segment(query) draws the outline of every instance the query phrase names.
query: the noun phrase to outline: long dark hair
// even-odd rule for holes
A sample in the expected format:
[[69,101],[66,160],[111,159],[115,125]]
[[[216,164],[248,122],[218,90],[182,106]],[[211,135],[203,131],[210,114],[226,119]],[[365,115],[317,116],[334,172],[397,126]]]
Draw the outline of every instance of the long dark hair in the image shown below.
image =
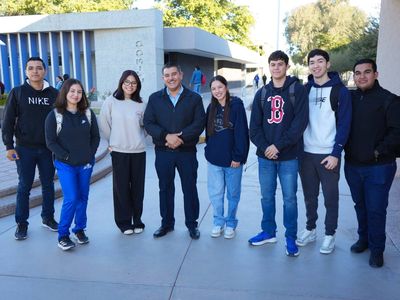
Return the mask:
[[[217,110],[217,107],[219,104],[218,100],[211,93],[212,97],[211,98],[211,102],[208,116],[207,125],[207,132],[209,136],[210,136],[214,134],[214,122]],[[225,107],[223,115],[223,127],[228,129],[229,125],[230,102],[231,99],[230,94],[228,89],[227,89],[226,94]],[[211,86],[214,81],[218,81],[222,83],[227,88],[228,88],[228,83],[226,79],[222,76],[220,75],[215,75],[210,81],[210,88],[212,87]]]
[[65,80],[58,95],[54,105],[58,112],[60,113],[64,113],[67,107],[67,97],[66,97],[72,85],[76,84],[80,85],[80,86],[82,90],[82,96],[81,100],[77,103],[77,109],[80,113],[84,113],[86,109],[88,109],[89,105],[89,102],[85,93],[84,88],[82,84],[79,80],[71,78],[66,80]]
[[136,91],[132,94],[130,99],[139,103],[143,102],[140,95],[141,87],[141,83],[140,79],[138,75],[135,71],[131,70],[125,70],[122,74],[119,80],[118,87],[114,92],[113,95],[116,99],[121,100],[125,100],[124,92],[122,88],[122,86],[125,80],[131,75],[135,78],[136,82],[137,82]]

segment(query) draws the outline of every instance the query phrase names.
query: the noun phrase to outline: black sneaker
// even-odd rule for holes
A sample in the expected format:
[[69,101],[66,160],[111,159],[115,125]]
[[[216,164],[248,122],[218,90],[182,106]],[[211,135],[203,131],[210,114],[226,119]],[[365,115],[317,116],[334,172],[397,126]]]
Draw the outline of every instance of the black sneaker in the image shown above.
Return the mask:
[[25,240],[27,237],[27,233],[28,225],[26,224],[17,224],[17,226],[15,234],[15,239],[18,240]]
[[52,231],[57,232],[58,230],[58,223],[53,219],[55,218],[50,218],[52,219],[42,219],[42,226],[43,226],[51,230]]
[[384,262],[383,253],[379,252],[377,253],[371,252],[369,260],[369,265],[374,268],[379,268],[383,266]]
[[76,246],[74,242],[72,242],[69,236],[65,236],[61,238],[58,243],[58,247],[65,251],[74,248]]
[[79,244],[85,244],[89,243],[89,239],[86,235],[84,231],[85,230],[80,230],[75,233],[75,235],[76,239]]
[[368,242],[358,239],[357,242],[352,245],[350,249],[352,253],[361,253],[368,249]]

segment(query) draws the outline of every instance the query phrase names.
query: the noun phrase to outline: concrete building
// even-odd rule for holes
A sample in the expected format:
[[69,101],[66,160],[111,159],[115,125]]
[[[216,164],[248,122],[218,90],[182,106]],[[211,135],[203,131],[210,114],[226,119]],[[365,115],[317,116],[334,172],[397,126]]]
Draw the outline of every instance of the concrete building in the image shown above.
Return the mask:
[[185,74],[184,84],[188,85],[194,66],[199,65],[209,80],[215,74],[225,74],[231,81],[233,87],[241,86],[245,79],[245,63],[258,63],[259,57],[257,53],[239,45],[230,42],[197,28],[163,28],[162,13],[155,9],[87,13],[6,17],[0,17],[0,39],[5,45],[0,47],[0,79],[5,83],[7,91],[23,82],[25,77],[24,68],[27,58],[31,56],[41,56],[48,66],[47,80],[54,86],[56,75],[67,73],[72,77],[80,79],[88,92],[93,87],[97,88],[98,98],[103,99],[115,90],[120,74],[127,69],[133,69],[139,73],[142,83],[142,95],[145,99],[152,92],[162,87],[161,69],[164,62],[171,61],[180,64]]
[[400,0],[381,0],[380,23],[377,54],[377,60],[380,84],[385,88],[398,95],[400,95],[400,77],[399,73],[400,69],[400,40],[398,36],[400,29]]

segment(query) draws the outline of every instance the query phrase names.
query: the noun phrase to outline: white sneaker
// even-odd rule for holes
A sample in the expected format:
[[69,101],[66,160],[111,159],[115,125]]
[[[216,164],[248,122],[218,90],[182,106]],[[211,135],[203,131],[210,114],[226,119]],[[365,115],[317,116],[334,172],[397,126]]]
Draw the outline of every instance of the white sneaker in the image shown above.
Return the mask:
[[123,234],[126,235],[130,235],[134,233],[135,232],[131,229],[128,229],[124,231]]
[[230,239],[234,238],[235,234],[235,229],[231,227],[226,227],[224,234],[224,238],[226,239]]
[[136,234],[139,234],[143,232],[145,230],[142,228],[134,228],[133,232]]
[[335,235],[325,235],[323,242],[320,249],[320,253],[325,254],[331,254],[335,247]]
[[300,246],[304,246],[311,242],[313,242],[315,241],[317,236],[316,233],[316,229],[313,229],[310,231],[306,229],[304,229],[299,236],[296,241],[296,245]]
[[222,231],[223,233],[223,228],[220,226],[214,226],[212,229],[211,233],[211,237],[215,237],[214,238],[221,236]]

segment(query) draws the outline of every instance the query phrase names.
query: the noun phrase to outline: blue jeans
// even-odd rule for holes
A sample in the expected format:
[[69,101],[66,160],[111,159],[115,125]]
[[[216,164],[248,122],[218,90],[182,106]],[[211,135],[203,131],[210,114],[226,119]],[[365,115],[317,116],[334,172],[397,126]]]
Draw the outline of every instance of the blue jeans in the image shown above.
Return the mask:
[[194,83],[193,86],[193,91],[199,94],[200,94],[201,90],[201,83]]
[[[238,221],[236,217],[237,210],[240,199],[241,189],[241,182],[243,166],[237,168],[225,167],[221,167],[208,163],[208,178],[207,183],[209,198],[213,207],[214,215],[214,225],[224,227],[226,223],[227,228],[228,227],[236,228]],[[226,219],[224,216],[224,201],[225,187],[227,191],[228,209]]]
[[198,226],[197,220],[199,216],[199,201],[197,189],[197,175],[198,163],[195,152],[165,151],[155,150],[156,157],[155,162],[155,166],[159,181],[160,214],[162,218],[161,226],[171,228],[173,228],[175,223],[174,212],[174,205],[175,187],[174,183],[175,175],[175,170],[177,169],[180,177],[184,200],[185,225],[188,229],[192,229]]
[[52,219],[54,216],[54,169],[51,152],[46,148],[42,147],[36,148],[30,148],[17,145],[15,149],[18,154],[19,158],[16,162],[19,182],[17,192],[15,218],[16,222],[22,224],[28,224],[29,212],[29,199],[30,193],[34,179],[36,166],[38,167],[40,180],[42,189],[42,198],[43,198],[41,215],[43,219]]
[[389,191],[392,184],[397,167],[395,162],[383,165],[365,166],[355,166],[346,162],[344,168],[346,180],[347,180],[355,206],[358,223],[358,229],[359,239],[368,243],[371,252],[383,252],[385,248],[386,234],[385,236],[386,216],[386,211],[388,204]]
[[78,231],[86,228],[87,220],[86,210],[88,201],[90,180],[94,163],[78,166],[74,166],[55,160],[55,165],[62,189],[64,199],[63,202],[58,229],[58,234],[59,238],[69,235],[69,229],[75,216],[75,226],[72,230],[74,233]]
[[261,224],[261,229],[271,235],[275,235],[277,227],[275,220],[276,207],[275,206],[275,196],[277,185],[277,178],[278,176],[282,190],[283,198],[283,222],[286,229],[285,236],[293,239],[297,239],[297,220],[298,216],[297,199],[296,193],[297,191],[298,165],[297,159],[285,161],[276,161],[265,159],[258,157],[259,169],[259,179],[262,197],[261,201],[263,213],[263,218]]

